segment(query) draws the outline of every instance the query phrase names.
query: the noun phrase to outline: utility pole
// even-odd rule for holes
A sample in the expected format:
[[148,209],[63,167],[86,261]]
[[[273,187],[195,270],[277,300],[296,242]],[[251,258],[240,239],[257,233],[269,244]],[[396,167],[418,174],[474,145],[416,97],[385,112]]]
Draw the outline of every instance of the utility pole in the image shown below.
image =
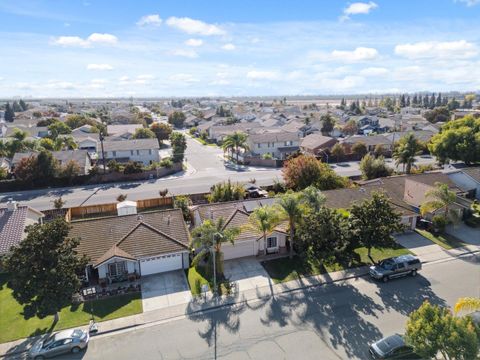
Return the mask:
[[212,249],[213,255],[213,273],[214,289],[213,294],[215,299],[216,299],[217,291],[216,271],[216,237],[214,233],[213,238],[213,245]]

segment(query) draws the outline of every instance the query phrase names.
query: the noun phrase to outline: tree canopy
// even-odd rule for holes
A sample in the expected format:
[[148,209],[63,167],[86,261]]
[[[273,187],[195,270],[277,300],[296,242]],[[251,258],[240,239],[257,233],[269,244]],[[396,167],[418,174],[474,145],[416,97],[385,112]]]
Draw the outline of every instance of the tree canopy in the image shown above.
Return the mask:
[[173,113],[168,116],[168,122],[171,124],[176,128],[181,128],[185,125],[184,124],[186,117],[184,113],[180,111],[174,111]]
[[134,139],[145,139],[156,138],[156,134],[151,130],[147,128],[139,128],[135,130],[135,132],[132,137]]
[[384,177],[391,175],[392,169],[386,165],[385,160],[383,156],[376,158],[370,154],[366,154],[361,160],[359,166],[362,173],[362,179],[369,180],[377,178]]
[[170,136],[170,140],[172,149],[172,159],[174,163],[183,162],[184,157],[186,149],[187,149],[187,144],[185,135],[179,132],[172,132]]

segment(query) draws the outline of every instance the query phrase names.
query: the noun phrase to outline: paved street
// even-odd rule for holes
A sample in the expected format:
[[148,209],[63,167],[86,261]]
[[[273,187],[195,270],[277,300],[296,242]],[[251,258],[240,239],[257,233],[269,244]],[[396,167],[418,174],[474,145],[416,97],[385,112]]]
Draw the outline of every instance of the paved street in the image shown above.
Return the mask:
[[251,303],[239,305],[184,318],[153,326],[93,338],[86,352],[74,358],[95,359],[210,359],[216,358],[235,359],[368,359],[367,343],[386,335],[403,331],[407,314],[418,307],[426,298],[434,303],[452,306],[460,296],[480,296],[478,281],[480,275],[479,258],[471,257],[427,265],[416,278],[406,277],[385,284],[364,279],[351,280],[281,295],[266,301],[259,300]]

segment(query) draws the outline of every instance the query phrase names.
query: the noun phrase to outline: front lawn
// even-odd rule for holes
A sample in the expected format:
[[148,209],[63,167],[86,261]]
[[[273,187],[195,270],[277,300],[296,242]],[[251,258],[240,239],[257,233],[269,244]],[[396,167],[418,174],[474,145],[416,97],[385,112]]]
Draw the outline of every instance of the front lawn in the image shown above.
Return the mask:
[[[12,291],[7,285],[7,276],[4,274],[0,274],[0,343],[11,341],[26,337],[38,335],[50,331],[64,329],[88,324],[91,317],[90,312],[90,302],[74,305],[64,307],[59,314],[59,321],[52,330],[51,327],[53,320],[53,316],[48,316],[42,319],[35,317],[25,318],[23,311],[23,307],[12,297]],[[136,314],[143,312],[141,297],[141,293],[132,293],[104,299],[93,301],[93,310],[96,321],[104,321]]]
[[[354,250],[357,256],[347,262],[337,262],[321,264],[313,260],[305,260],[297,256],[292,259],[287,257],[273,260],[265,261],[262,264],[274,282],[275,283],[280,283],[301,278],[302,277],[316,275],[348,269],[366,265],[371,265],[371,262],[367,255],[367,248],[361,247]],[[399,245],[394,246],[396,247],[379,249],[374,247],[371,252],[372,257],[376,263],[385,258],[408,254],[412,252]]]
[[447,250],[455,248],[462,247],[468,245],[459,239],[452,235],[445,233],[436,235],[426,230],[420,229],[416,229],[415,231],[424,237],[442,247]]

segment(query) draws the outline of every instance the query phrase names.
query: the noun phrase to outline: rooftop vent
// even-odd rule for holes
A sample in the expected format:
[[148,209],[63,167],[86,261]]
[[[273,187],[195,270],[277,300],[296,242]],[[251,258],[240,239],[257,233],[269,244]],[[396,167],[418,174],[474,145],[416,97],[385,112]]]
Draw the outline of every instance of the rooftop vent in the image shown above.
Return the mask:
[[9,211],[13,211],[18,209],[18,203],[11,198],[10,197],[7,203],[7,210]]

